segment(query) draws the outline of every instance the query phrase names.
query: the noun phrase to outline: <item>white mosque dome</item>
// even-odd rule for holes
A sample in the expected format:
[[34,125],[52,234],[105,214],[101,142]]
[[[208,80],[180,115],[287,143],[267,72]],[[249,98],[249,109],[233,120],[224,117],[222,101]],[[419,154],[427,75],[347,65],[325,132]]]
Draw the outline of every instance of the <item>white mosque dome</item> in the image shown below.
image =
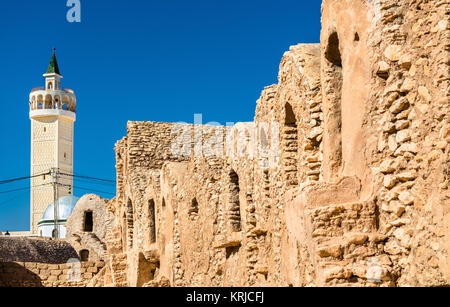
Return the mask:
[[[71,215],[74,208],[79,199],[78,197],[72,196],[65,196],[58,199],[58,220],[67,220],[67,218]],[[51,203],[46,209],[42,217],[42,221],[45,221],[54,220],[54,203]]]
[[[58,233],[57,238],[66,238],[66,230],[65,225],[79,199],[78,197],[70,196],[65,196],[58,199],[58,218],[57,225]],[[38,232],[39,236],[44,237],[55,237],[56,229],[55,230],[54,211],[54,203],[51,203],[46,209],[43,215],[41,220],[38,224]]]

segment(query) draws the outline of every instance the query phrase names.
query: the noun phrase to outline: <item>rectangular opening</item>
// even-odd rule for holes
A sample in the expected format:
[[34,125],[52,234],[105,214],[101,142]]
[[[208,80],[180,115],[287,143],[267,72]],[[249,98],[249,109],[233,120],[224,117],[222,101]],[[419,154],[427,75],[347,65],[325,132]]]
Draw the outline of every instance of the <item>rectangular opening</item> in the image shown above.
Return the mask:
[[285,103],[285,119],[284,123],[282,141],[284,161],[283,160],[284,170],[284,179],[288,187],[289,186],[294,186],[298,185],[298,133],[297,120],[293,109],[290,103]]
[[149,214],[150,230],[150,241],[151,243],[155,243],[156,241],[156,223],[155,208],[155,204],[153,199],[149,201]]
[[85,212],[84,221],[84,231],[87,232],[92,232],[93,230],[93,212],[91,211],[87,211]]
[[240,195],[239,178],[237,174],[234,170],[231,170],[229,176],[230,180],[229,185],[229,199],[228,218],[233,232],[240,232],[241,228]]
[[195,198],[191,201],[191,205],[188,212],[189,216],[192,219],[190,220],[195,220],[198,216],[199,207],[198,202],[196,198]]
[[81,250],[80,253],[80,258],[81,262],[85,262],[89,261],[89,251],[87,250]]
[[325,84],[323,84],[323,88],[333,89],[326,92],[324,99],[325,106],[324,119],[325,117],[324,126],[324,173],[325,179],[329,180],[340,176],[341,169],[343,165],[342,140],[342,92],[344,76],[343,75],[343,57],[339,43],[339,38],[337,32],[333,32],[328,39],[328,43],[325,54],[326,62],[326,70]]
[[127,232],[127,246],[130,250],[133,246],[133,242],[134,224],[134,219],[133,204],[131,200],[132,199],[128,199],[127,204],[126,218]]
[[231,246],[226,248],[226,259],[230,258],[230,257],[239,253],[240,246]]

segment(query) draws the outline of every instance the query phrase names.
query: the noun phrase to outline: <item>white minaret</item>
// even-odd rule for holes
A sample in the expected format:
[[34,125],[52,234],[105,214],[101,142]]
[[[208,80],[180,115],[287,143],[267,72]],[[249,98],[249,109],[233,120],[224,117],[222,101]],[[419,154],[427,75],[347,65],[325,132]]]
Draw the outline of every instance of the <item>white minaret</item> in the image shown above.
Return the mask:
[[[44,75],[45,79],[45,87],[34,88],[29,95],[29,101],[31,125],[31,176],[47,173],[54,169],[58,169],[60,173],[73,174],[73,147],[74,123],[76,119],[76,98],[73,90],[62,88],[60,82],[63,77],[60,73],[55,54],[55,48],[47,71]],[[42,175],[31,179],[30,218],[31,234],[37,234],[38,223],[41,219],[46,208],[54,199],[54,192],[51,175]],[[58,198],[69,195],[72,190],[73,181],[71,176],[60,175],[58,179]]]

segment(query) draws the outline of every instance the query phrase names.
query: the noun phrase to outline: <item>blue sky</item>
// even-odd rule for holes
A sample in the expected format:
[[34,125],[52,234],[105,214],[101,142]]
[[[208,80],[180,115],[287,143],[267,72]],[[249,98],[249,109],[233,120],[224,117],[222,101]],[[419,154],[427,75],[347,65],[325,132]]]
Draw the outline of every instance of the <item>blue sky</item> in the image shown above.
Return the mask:
[[[28,96],[31,88],[44,85],[42,74],[46,71],[51,55],[51,48],[55,47],[61,73],[64,77],[62,86],[74,89],[77,96],[77,119],[75,126],[74,172],[88,176],[115,179],[114,143],[126,134],[126,124],[128,120],[176,122],[193,122],[194,113],[203,113],[203,122],[215,121],[221,123],[253,120],[256,101],[263,87],[277,82],[278,67],[283,53],[293,44],[318,42],[320,33],[320,0],[303,1],[295,0],[169,0],[81,0],[81,23],[68,23],[66,0],[21,0],[0,2],[0,53],[2,72],[0,76],[0,134],[2,140],[0,154],[0,180],[30,175],[30,122],[28,116]],[[29,187],[29,179],[15,184],[0,184],[0,230],[29,230],[29,191],[2,193],[13,189]],[[114,187],[78,183],[85,188],[114,193]],[[74,195],[81,196],[89,191],[74,189]],[[97,193],[109,199],[111,194]]]

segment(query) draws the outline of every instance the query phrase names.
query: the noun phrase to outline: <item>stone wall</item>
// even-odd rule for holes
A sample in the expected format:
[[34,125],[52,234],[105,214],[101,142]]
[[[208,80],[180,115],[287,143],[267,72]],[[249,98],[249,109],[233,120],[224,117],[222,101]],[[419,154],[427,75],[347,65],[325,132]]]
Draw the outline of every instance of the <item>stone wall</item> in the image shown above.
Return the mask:
[[402,0],[349,1],[324,0],[322,6],[322,30],[319,44],[303,44],[291,47],[281,60],[278,84],[266,87],[257,103],[254,122],[237,124],[231,127],[143,122],[128,122],[127,136],[116,144],[117,196],[106,205],[114,216],[106,240],[107,247],[106,266],[96,284],[118,286],[447,286],[450,282],[449,233],[450,221],[448,184],[450,139],[449,108],[449,50],[448,1]]
[[104,273],[105,262],[100,260],[96,261],[80,261],[77,252],[67,241],[58,239],[59,240],[36,238],[16,238],[0,237],[0,287],[75,287],[94,286],[93,279],[101,271]]
[[382,40],[373,38],[373,66],[376,70],[378,76],[373,78],[373,105],[378,107],[378,112],[372,111],[374,120],[379,120],[383,128],[379,133],[378,160],[376,164],[378,171],[377,179],[383,182],[380,191],[380,230],[389,237],[385,250],[393,262],[392,266],[398,275],[398,285],[414,285],[435,286],[448,285],[450,274],[450,264],[448,255],[450,246],[448,242],[450,216],[448,208],[450,193],[448,189],[449,125],[449,36],[448,13],[449,1],[385,1],[380,7],[380,14],[377,27],[387,35]]
[[0,262],[0,287],[86,287],[97,273],[104,267],[104,262],[90,262],[57,264],[53,264],[29,262]]
[[24,238],[0,237],[0,262],[13,262],[17,261],[22,262],[37,262],[55,264],[64,263],[73,258],[78,259],[77,253],[69,243],[63,240],[57,240],[34,238]]

